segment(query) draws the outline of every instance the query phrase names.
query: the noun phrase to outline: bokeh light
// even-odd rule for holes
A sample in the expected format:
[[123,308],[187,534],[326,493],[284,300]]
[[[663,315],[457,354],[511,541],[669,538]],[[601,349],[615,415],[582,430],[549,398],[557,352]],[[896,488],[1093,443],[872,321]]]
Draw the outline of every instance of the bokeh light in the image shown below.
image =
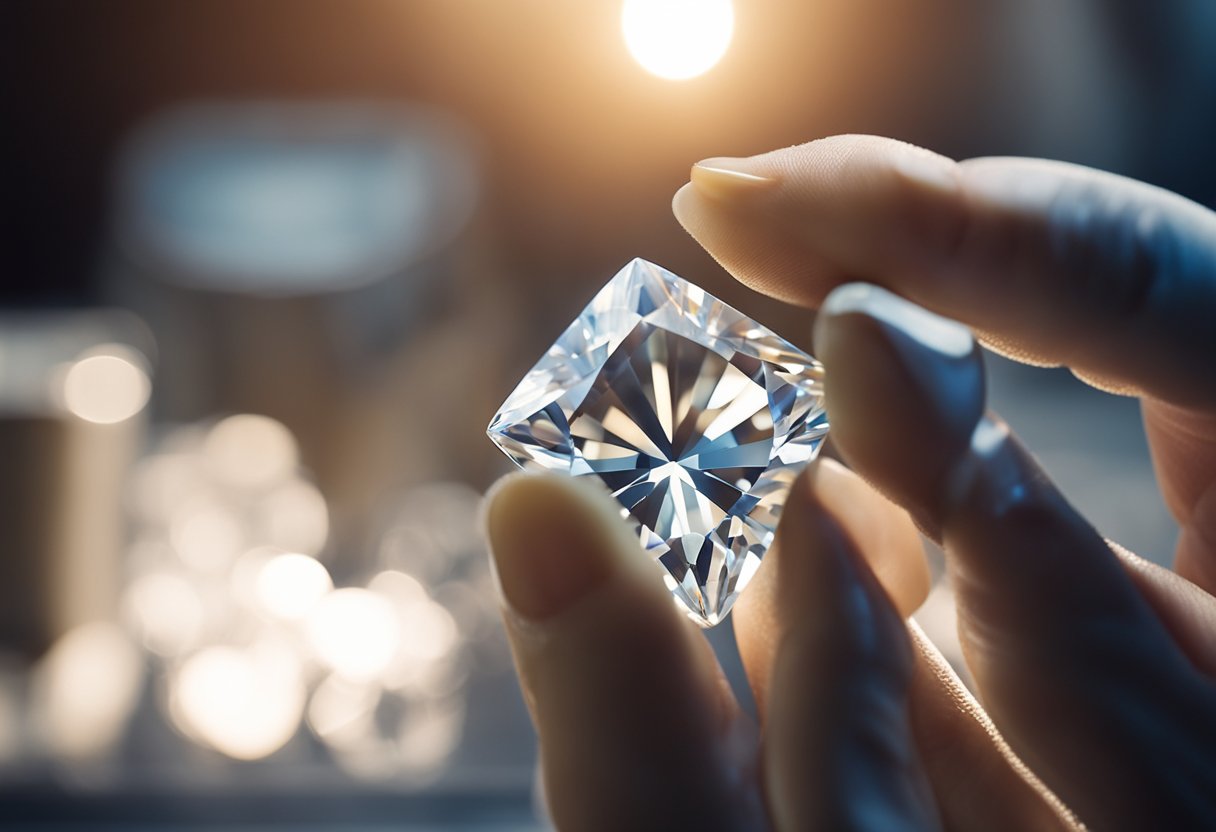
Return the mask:
[[290,649],[270,639],[265,639],[246,649],[224,646],[207,648],[186,660],[170,678],[170,709],[176,725],[189,736],[230,757],[245,760],[259,759],[277,751],[289,741],[298,728],[304,707],[305,688],[299,663]]
[[294,472],[298,462],[297,443],[289,430],[275,419],[255,414],[238,414],[224,419],[217,423],[208,434],[204,443],[203,452],[213,476],[222,484],[244,488],[265,488],[281,482]]
[[151,391],[151,384],[147,374],[128,349],[116,346],[104,348],[73,363],[64,374],[62,384],[62,400],[68,410],[80,418],[96,424],[113,424],[127,420],[141,411],[148,401]]
[[333,587],[332,579],[323,565],[312,557],[295,553],[285,553],[274,556],[264,563],[258,571],[255,580],[255,593],[260,606],[272,615],[285,620],[298,620],[304,618]]
[[123,602],[124,615],[129,627],[141,637],[145,647],[162,656],[176,656],[190,649],[197,643],[204,626],[204,606],[194,583],[180,575],[162,571],[147,573],[136,578],[126,590]]
[[57,641],[35,669],[31,684],[34,726],[40,738],[54,753],[70,759],[92,758],[104,753],[122,736],[138,698],[143,667],[142,657],[119,627],[109,623],[95,622],[72,629]]
[[308,618],[307,629],[310,642],[318,658],[327,666],[346,679],[354,681],[369,681],[381,675],[390,664],[398,648],[400,621],[391,604],[383,597],[366,589],[351,587],[336,590],[323,597]]
[[725,53],[731,41],[734,25],[734,10],[730,0],[625,0],[621,18],[622,32],[629,51],[639,64],[654,75],[671,80],[684,80],[703,74],[715,65]]

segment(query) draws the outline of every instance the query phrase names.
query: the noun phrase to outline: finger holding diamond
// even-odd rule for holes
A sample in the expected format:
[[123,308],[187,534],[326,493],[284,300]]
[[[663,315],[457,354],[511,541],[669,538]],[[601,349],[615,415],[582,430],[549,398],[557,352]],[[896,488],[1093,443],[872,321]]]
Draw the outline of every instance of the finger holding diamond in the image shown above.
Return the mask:
[[835,285],[857,278],[876,283],[937,312],[966,322],[1003,352],[1038,363],[1065,364],[1103,386],[1144,393],[1180,404],[1216,406],[1216,214],[1182,197],[1136,181],[1079,166],[1033,159],[983,158],[958,162],[902,142],[874,136],[836,136],[744,159],[708,159],[692,168],[692,181],[675,196],[674,212],[690,232],[738,278],[763,292],[815,307]]
[[859,277],[972,326],[991,347],[1020,361],[1069,366],[1078,376],[1103,389],[1143,395],[1146,427],[1165,501],[1183,528],[1175,554],[1177,571],[1216,595],[1216,325],[1216,213],[1181,197],[1140,182],[1079,166],[1033,159],[983,158],[958,162],[906,143],[874,136],[836,136],[744,159],[709,159],[693,167],[691,181],[676,196],[673,207],[682,224],[736,277],[761,291],[797,304],[817,306],[834,286]]
[[502,481],[487,499],[486,526],[505,603],[504,616],[523,690],[539,734],[547,798],[558,829],[634,829],[640,817],[660,828],[735,829],[760,827],[764,811],[753,788],[751,735],[702,635],[677,613],[658,569],[629,534],[611,497],[589,484],[558,476],[513,476]]
[[[930,586],[930,573],[919,534],[906,512],[897,507],[852,472],[834,460],[821,458],[810,466],[794,489],[801,489],[802,501],[814,500],[818,511],[825,512],[845,530],[902,617],[910,616],[926,599]],[[807,603],[781,603],[786,582],[783,553],[773,547],[732,614],[736,638],[762,721],[768,696],[772,665],[781,633],[789,626],[786,617],[799,618]],[[785,514],[802,510],[802,502],[786,506]]]
[[[765,700],[764,779],[770,814],[778,830],[874,830],[939,828],[937,811],[915,746],[907,700],[914,655],[901,617],[849,535],[813,495],[810,477],[795,482],[779,531],[767,589],[778,619]],[[753,654],[749,674],[757,672]]]
[[[978,354],[967,348],[967,331],[876,287],[851,283],[832,292],[823,305],[815,345],[826,367],[827,398],[840,452],[855,469],[924,519],[944,540],[959,601],[960,635],[985,705],[1016,753],[1087,823],[1103,828],[1183,827],[1216,810],[1216,771],[1210,750],[1216,746],[1216,690],[1195,671],[1102,537],[1067,503],[1000,421],[977,413],[983,394]],[[885,453],[896,435],[915,442],[918,453]],[[919,453],[927,447],[941,455],[937,464],[923,468]],[[968,427],[958,408],[962,401],[976,421]]]
[[[1075,828],[1056,801],[1013,755],[984,712],[928,640],[913,626],[915,665],[909,689],[910,718],[919,753],[937,801],[938,810],[947,828],[998,830],[1046,830]],[[920,538],[906,513],[882,497],[858,476],[832,460],[820,459],[806,474],[794,493],[813,505],[812,511],[828,515],[875,574],[900,615],[906,617],[921,605],[929,586]],[[788,552],[776,545],[733,613],[738,644],[764,722],[773,664],[784,633],[802,624],[821,586],[808,578],[803,551]],[[788,503],[787,512],[807,510],[802,501]]]

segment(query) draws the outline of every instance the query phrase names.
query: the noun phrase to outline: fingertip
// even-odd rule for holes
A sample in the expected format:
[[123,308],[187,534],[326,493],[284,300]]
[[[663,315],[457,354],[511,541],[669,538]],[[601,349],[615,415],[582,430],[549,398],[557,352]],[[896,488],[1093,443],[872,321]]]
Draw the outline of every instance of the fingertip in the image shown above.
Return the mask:
[[[830,639],[845,639],[873,631],[868,621],[882,619],[898,630],[900,620],[920,605],[929,590],[929,572],[920,538],[907,513],[890,503],[858,476],[832,460],[821,458],[796,482],[785,507],[777,541],[733,612],[736,636],[758,704],[764,710],[772,668],[780,643],[792,633],[809,631]],[[842,625],[841,599],[865,600],[873,596],[870,607],[890,607],[889,614],[880,611],[851,627]]]
[[902,617],[910,616],[927,598],[931,583],[930,571],[919,533],[907,512],[889,501],[858,475],[833,459],[823,458],[816,464],[810,478],[810,488],[814,497],[842,527],[857,546],[858,550]]
[[619,517],[613,517],[610,499],[575,479],[553,475],[515,474],[499,480],[487,495],[483,522],[503,597],[512,610],[527,619],[538,620],[558,615],[604,583],[621,562],[624,544]]
[[833,290],[816,324],[815,351],[825,366],[825,395],[837,446],[850,466],[899,504],[912,511],[921,528],[936,532],[937,499],[952,463],[966,451],[974,428],[984,413],[985,397],[983,363],[972,336],[960,325],[922,309],[879,287],[852,283]]

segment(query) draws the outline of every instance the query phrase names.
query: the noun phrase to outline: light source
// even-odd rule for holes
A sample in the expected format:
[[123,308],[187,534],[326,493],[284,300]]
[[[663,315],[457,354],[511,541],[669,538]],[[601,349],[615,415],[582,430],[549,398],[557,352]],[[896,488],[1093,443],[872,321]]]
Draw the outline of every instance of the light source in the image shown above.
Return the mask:
[[624,0],[621,21],[625,42],[631,54],[648,71],[662,78],[673,80],[689,79],[704,73],[717,63],[730,44],[734,23],[734,12],[731,0]]

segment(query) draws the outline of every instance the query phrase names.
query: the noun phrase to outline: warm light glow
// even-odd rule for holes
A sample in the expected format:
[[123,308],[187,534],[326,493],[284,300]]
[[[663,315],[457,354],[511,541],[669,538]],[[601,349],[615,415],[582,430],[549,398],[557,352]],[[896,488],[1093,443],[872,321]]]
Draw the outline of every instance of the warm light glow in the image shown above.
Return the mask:
[[316,554],[324,548],[329,532],[329,514],[325,499],[316,487],[304,480],[293,480],[278,487],[268,494],[257,506],[257,518],[260,525],[258,540],[287,551]]
[[206,438],[203,449],[210,471],[223,483],[246,488],[262,488],[280,483],[295,471],[298,461],[298,452],[294,437],[284,425],[268,417],[250,414],[241,414],[226,418],[215,425]]
[[315,733],[323,740],[332,745],[343,747],[352,745],[366,738],[376,730],[373,721],[375,709],[381,697],[379,686],[352,683],[335,674],[325,679],[314,692],[308,708],[308,723]]
[[68,369],[63,379],[63,401],[68,410],[80,418],[98,424],[112,424],[126,420],[142,410],[149,398],[151,386],[148,376],[134,361],[119,354],[92,354],[76,362]]
[[182,576],[165,572],[154,572],[138,577],[125,592],[123,607],[126,618],[131,627],[142,636],[144,646],[161,656],[177,656],[191,648],[198,640],[205,624],[205,611],[196,587]]
[[59,639],[36,668],[31,688],[34,727],[53,753],[72,758],[88,758],[104,753],[118,741],[138,700],[143,669],[142,657],[117,626],[99,622],[77,627]]
[[209,648],[194,655],[181,666],[171,679],[171,710],[176,723],[188,736],[236,759],[249,760],[265,757],[282,747],[295,733],[304,709],[305,689],[299,666],[290,649],[269,640],[245,650],[222,646]]
[[297,620],[306,616],[333,587],[331,577],[323,565],[313,558],[301,554],[288,553],[274,556],[261,567],[257,574],[255,592],[260,606],[273,615],[288,620]]
[[730,0],[625,0],[622,12],[622,29],[627,47],[637,62],[654,75],[671,80],[682,80],[701,75],[718,62],[730,44],[734,23],[734,11]]
[[245,547],[245,534],[237,517],[225,507],[217,503],[201,502],[195,505],[184,507],[173,519],[170,526],[170,540],[176,552],[183,562],[192,568],[204,572],[219,572],[228,568]]
[[322,598],[308,618],[307,630],[310,642],[318,658],[326,665],[346,679],[354,681],[369,681],[377,678],[386,670],[398,650],[400,621],[390,602],[374,592],[359,588],[344,588],[332,592]]

